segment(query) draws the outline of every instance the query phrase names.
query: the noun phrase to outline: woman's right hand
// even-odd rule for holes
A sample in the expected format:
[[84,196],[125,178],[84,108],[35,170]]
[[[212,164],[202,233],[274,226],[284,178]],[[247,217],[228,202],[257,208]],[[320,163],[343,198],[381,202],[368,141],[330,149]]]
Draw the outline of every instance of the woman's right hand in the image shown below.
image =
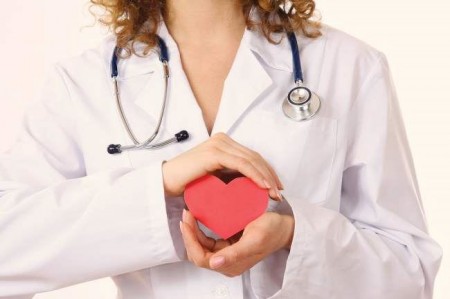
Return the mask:
[[235,170],[254,181],[260,188],[270,189],[269,194],[271,198],[281,200],[281,195],[278,190],[283,188],[282,184],[272,167],[262,158],[260,154],[239,144],[224,133],[219,133],[213,134],[208,140],[185,152],[171,159],[164,162],[162,168],[165,193],[168,196],[180,196],[184,191],[187,184],[200,177],[218,170],[227,169]]

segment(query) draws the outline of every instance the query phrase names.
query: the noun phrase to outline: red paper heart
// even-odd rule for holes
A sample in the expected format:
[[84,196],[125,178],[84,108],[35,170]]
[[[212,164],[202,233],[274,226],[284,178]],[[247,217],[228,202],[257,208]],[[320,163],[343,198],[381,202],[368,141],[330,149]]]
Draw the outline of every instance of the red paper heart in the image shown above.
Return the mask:
[[214,175],[207,175],[193,181],[186,186],[184,193],[184,198],[187,206],[197,220],[198,220],[222,238],[227,239],[245,228],[246,225],[261,215],[267,210],[269,196],[267,189],[260,188],[253,181],[246,177],[239,177],[226,184]]

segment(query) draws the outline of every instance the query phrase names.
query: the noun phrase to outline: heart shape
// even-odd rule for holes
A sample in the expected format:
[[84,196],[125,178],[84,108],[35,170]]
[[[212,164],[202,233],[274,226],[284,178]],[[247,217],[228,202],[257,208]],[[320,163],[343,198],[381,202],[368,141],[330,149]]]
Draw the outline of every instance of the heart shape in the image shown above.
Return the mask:
[[195,218],[222,238],[226,239],[243,230],[247,224],[256,219],[266,211],[269,199],[268,190],[260,187],[247,177],[237,177],[227,184],[215,176],[211,175],[206,175],[189,183],[186,187],[184,193],[184,198],[187,206]]

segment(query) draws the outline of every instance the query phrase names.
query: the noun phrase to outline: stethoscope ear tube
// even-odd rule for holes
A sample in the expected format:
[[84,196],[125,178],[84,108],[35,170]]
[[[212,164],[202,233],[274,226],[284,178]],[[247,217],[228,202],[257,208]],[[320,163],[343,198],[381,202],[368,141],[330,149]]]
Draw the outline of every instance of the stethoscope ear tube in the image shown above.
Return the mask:
[[165,146],[169,144],[177,142],[181,142],[188,139],[189,137],[189,133],[185,130],[183,130],[175,134],[175,136],[162,142],[155,144],[148,145],[142,146],[137,145],[123,146],[119,144],[110,144],[107,148],[107,152],[110,154],[119,154],[123,152],[124,151],[132,150],[145,149],[149,150],[153,149],[157,149]]
[[[113,80],[115,98],[120,117],[131,140],[133,141],[134,145],[123,146],[119,144],[110,144],[107,148],[108,154],[118,154],[128,150],[149,149],[157,149],[169,144],[183,141],[189,138],[188,132],[184,130],[180,131],[172,138],[156,144],[150,144],[155,139],[159,132],[167,101],[168,85],[168,81],[170,76],[168,63],[169,59],[169,51],[163,39],[157,35],[157,39],[159,48],[159,58],[163,66],[165,80],[164,99],[161,108],[159,119],[153,134],[144,142],[140,142],[133,133],[123,110],[121,102],[117,78],[119,74],[118,67],[118,56],[121,49],[116,46],[113,52],[111,62],[111,77]],[[296,36],[294,32],[287,32],[288,39],[292,50],[294,82],[296,86],[289,91],[288,95],[282,104],[282,108],[285,115],[289,118],[295,121],[301,121],[310,119],[319,111],[321,103],[318,96],[303,84],[303,75],[298,45]]]
[[303,84],[303,74],[297,40],[296,36],[294,32],[289,32],[287,33],[292,52],[294,75],[294,81],[296,86],[290,90],[286,98],[282,104],[282,110],[287,117],[295,121],[303,121],[311,119],[319,110],[321,105],[319,96],[313,92]]
[[107,152],[110,154],[118,154],[128,150],[149,149],[157,149],[169,144],[183,141],[189,138],[189,133],[185,130],[180,131],[172,138],[156,144],[151,144],[158,134],[160,129],[167,101],[168,86],[169,82],[168,81],[170,76],[168,64],[169,56],[167,47],[163,39],[157,36],[159,51],[159,58],[163,66],[165,83],[164,97],[157,125],[152,134],[148,139],[141,143],[134,134],[125,115],[121,102],[118,82],[117,78],[119,74],[118,69],[118,57],[120,49],[116,46],[113,52],[111,62],[111,75],[113,82],[114,90],[114,94],[118,111],[123,124],[131,140],[133,141],[134,145],[123,146],[119,144],[110,144],[107,148]]
[[111,78],[117,78],[118,76],[118,52],[121,50],[116,46],[113,51],[111,62]]
[[161,37],[157,35],[157,38],[160,51],[159,58],[161,62],[168,62],[169,60],[169,54],[167,46],[165,42]]
[[119,144],[110,144],[107,148],[107,152],[110,154],[118,154],[122,152],[121,147],[121,145]]
[[291,50],[293,61],[294,79],[296,84],[300,82],[303,82],[303,73],[300,59],[300,55],[296,36],[294,32],[287,32],[288,39],[291,47]]

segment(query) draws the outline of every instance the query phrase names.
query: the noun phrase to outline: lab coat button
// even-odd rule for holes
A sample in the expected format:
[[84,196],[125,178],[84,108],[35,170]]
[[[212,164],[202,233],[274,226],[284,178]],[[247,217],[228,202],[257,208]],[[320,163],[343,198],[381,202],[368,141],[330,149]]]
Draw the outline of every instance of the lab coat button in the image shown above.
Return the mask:
[[213,293],[214,293],[214,298],[218,299],[223,298],[229,298],[229,294],[230,295],[228,287],[224,285],[218,285],[220,286],[216,287]]

